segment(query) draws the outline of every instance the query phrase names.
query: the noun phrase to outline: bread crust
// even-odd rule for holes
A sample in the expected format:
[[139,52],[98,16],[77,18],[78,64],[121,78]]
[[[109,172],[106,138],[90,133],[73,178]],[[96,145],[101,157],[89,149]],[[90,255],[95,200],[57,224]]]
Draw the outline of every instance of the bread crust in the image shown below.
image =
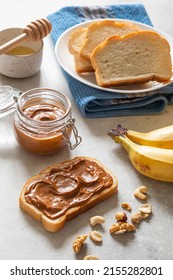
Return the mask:
[[[51,232],[55,232],[61,229],[65,224],[68,221],[83,213],[100,202],[106,199],[116,193],[118,189],[118,182],[116,177],[102,164],[97,160],[93,158],[87,157],[75,157],[75,158],[56,164],[50,166],[45,169],[38,174],[34,176],[28,180],[27,181],[23,187],[19,198],[19,205],[21,209],[27,213],[36,220],[41,222],[43,226],[47,231]],[[71,208],[69,208],[65,214],[57,219],[52,219],[48,218],[45,214],[33,205],[26,202],[25,197],[25,191],[28,185],[39,178],[43,178],[45,174],[49,172],[52,168],[57,168],[59,165],[67,163],[71,163],[79,159],[81,160],[84,159],[92,161],[96,163],[108,173],[113,179],[113,183],[110,187],[106,188],[105,188],[99,192],[94,194],[83,204],[79,206]]]

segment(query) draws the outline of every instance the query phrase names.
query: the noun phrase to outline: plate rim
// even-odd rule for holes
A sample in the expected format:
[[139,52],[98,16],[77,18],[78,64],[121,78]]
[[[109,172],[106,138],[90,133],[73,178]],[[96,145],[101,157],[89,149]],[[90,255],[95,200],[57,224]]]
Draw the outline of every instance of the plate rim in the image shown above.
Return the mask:
[[[82,83],[88,86],[95,88],[99,90],[115,93],[124,94],[130,94],[128,95],[139,93],[137,94],[143,93],[152,92],[162,88],[169,85],[173,82],[173,75],[172,78],[167,82],[157,82],[158,84],[157,86],[149,88],[143,89],[137,89],[131,90],[118,88],[122,86],[116,87],[111,88],[98,86],[97,84],[94,84],[84,79],[81,75],[77,73],[75,69],[74,68],[74,73],[65,66],[64,65],[61,60],[58,54],[58,48],[64,38],[65,37],[77,28],[82,27],[88,26],[90,23],[98,21],[109,20],[113,20],[121,22],[127,22],[135,24],[139,26],[140,27],[145,27],[149,30],[152,30],[158,33],[167,39],[170,45],[171,50],[173,51],[173,38],[164,32],[163,32],[157,28],[154,27],[141,22],[131,20],[127,19],[109,18],[103,18],[101,19],[97,18],[99,19],[87,20],[85,21],[77,24],[70,27],[62,33],[56,41],[54,51],[55,49],[55,55],[58,62],[63,69],[72,77]],[[171,52],[172,64],[173,66],[173,55]],[[69,56],[73,57],[73,56],[68,50]],[[67,51],[68,49],[68,44],[67,46]],[[172,45],[171,43],[172,40]]]

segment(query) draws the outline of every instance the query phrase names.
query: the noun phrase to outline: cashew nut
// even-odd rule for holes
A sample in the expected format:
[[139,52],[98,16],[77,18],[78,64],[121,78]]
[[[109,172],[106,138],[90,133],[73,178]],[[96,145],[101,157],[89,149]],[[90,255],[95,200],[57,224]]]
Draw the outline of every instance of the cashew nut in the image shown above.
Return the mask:
[[85,256],[83,260],[99,260],[99,258],[93,255],[89,255]]
[[122,203],[122,208],[127,209],[125,210],[131,211],[131,205],[129,203],[125,202]]
[[152,212],[152,208],[151,204],[145,203],[147,204],[144,204],[139,207],[139,211],[146,214],[150,214]]
[[97,231],[91,231],[89,234],[89,235],[92,241],[93,240],[95,242],[102,242],[102,235]]
[[147,193],[148,189],[146,186],[141,186],[137,188],[134,193],[135,194],[133,195],[139,199],[144,200],[148,197],[145,195]]
[[139,223],[143,218],[143,216],[141,212],[136,212],[134,213],[133,213],[131,217],[131,221],[134,223]]
[[106,221],[105,220],[102,216],[94,216],[90,218],[90,222],[91,226],[95,226],[97,224],[102,224]]
[[147,218],[149,215],[150,214],[140,212],[140,211],[133,213],[131,217],[131,221],[134,223],[138,223],[143,219]]

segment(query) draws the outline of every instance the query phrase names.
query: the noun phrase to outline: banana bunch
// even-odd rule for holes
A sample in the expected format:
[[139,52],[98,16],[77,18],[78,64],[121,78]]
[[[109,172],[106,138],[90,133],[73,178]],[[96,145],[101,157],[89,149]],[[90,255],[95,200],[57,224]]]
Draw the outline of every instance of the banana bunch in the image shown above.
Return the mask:
[[129,155],[131,162],[136,169],[141,173],[146,176],[157,180],[169,182],[173,182],[173,126],[166,127],[146,133],[142,133],[126,129],[119,125],[118,124],[117,128],[108,130],[108,134],[116,143],[120,143],[125,148]]

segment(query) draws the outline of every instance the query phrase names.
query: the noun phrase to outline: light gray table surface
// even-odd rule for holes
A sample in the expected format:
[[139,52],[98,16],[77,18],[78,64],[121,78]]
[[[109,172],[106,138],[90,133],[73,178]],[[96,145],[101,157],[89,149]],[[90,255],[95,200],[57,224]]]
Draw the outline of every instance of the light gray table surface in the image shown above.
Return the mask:
[[[71,99],[73,112],[79,132],[83,139],[79,147],[72,151],[66,149],[56,154],[47,156],[39,156],[28,153],[22,149],[16,141],[13,132],[13,113],[0,120],[0,180],[1,184],[0,207],[0,259],[8,260],[25,259],[64,259],[69,260],[82,259],[87,253],[96,255],[101,259],[119,259],[136,260],[147,259],[151,260],[164,259],[168,260],[173,259],[173,243],[172,239],[173,221],[173,184],[150,179],[138,173],[132,166],[124,149],[114,143],[107,135],[108,129],[114,127],[119,123],[128,128],[145,132],[164,126],[172,124],[173,114],[173,106],[168,106],[165,111],[157,115],[122,117],[116,117],[101,119],[89,119],[82,117],[73,100],[61,69],[56,60],[52,43],[49,37],[44,39],[44,54],[42,66],[40,72],[31,78],[23,79],[11,79],[0,75],[0,84],[13,86],[24,91],[36,87],[50,87],[66,94]],[[67,223],[62,230],[54,234],[46,231],[41,225],[19,209],[18,200],[20,192],[27,179],[36,174],[49,165],[66,160],[77,156],[87,156],[97,158],[117,176],[119,187],[118,193],[80,216]],[[58,1],[40,0],[36,1],[28,0],[23,1],[17,0],[4,0],[1,10],[0,30],[10,27],[23,27],[31,20],[45,16],[66,5],[77,5],[77,1]],[[137,210],[141,203],[134,198],[133,193],[139,185],[147,185],[149,196],[148,201],[153,207],[153,213],[150,218],[143,221],[137,226],[136,232],[114,237],[109,234],[109,227],[115,220],[115,213],[121,209],[121,201],[128,201],[132,206],[133,210]],[[172,20],[173,10],[172,0],[144,0],[139,2],[144,4],[154,26],[173,37],[173,24]],[[91,230],[88,219],[94,215],[103,215],[106,221],[101,230],[103,238],[102,245],[98,246],[88,239],[85,246],[77,256],[73,252],[72,243],[77,235],[87,233]],[[92,5],[122,3],[122,1],[99,1],[93,0]],[[87,1],[82,0],[79,5],[88,5]],[[138,1],[126,1],[125,2],[137,3]]]

